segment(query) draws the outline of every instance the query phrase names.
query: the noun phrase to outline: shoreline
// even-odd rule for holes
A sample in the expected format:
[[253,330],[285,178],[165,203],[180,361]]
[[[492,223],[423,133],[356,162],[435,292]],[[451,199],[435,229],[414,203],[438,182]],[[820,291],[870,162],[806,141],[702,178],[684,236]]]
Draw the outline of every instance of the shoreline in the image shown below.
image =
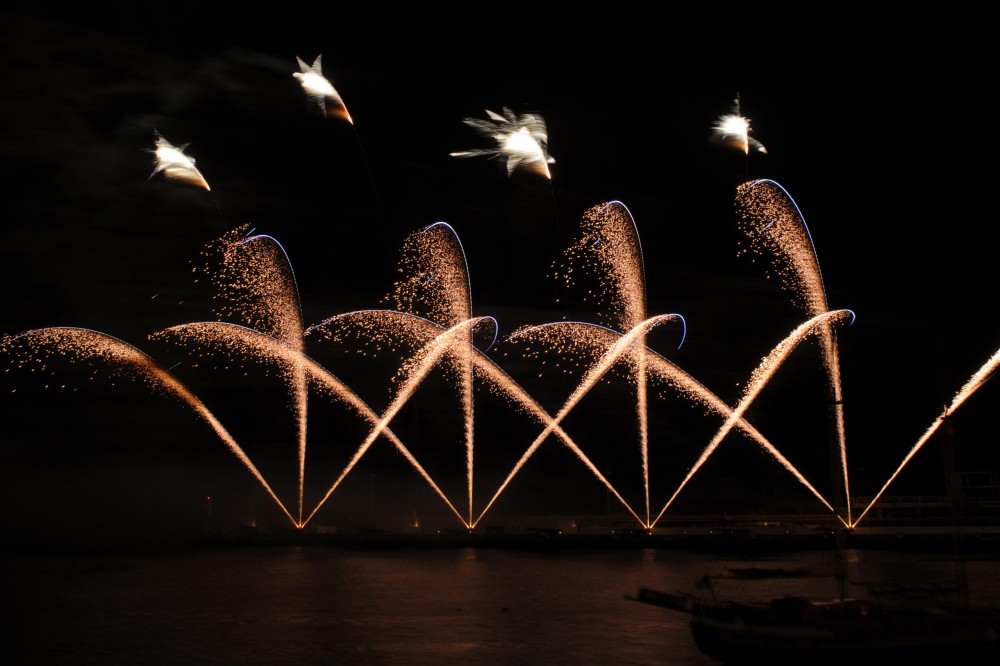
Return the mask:
[[[540,549],[565,551],[643,549],[732,553],[745,552],[786,552],[835,549],[837,536],[832,530],[823,530],[809,535],[763,536],[743,531],[723,530],[702,534],[655,534],[639,533],[587,535],[541,531],[527,534],[488,535],[464,532],[393,534],[372,530],[347,533],[309,533],[290,530],[274,530],[235,535],[214,534],[158,539],[11,539],[4,551],[5,555],[32,553],[68,554],[81,552],[148,551],[176,551],[205,549],[299,547],[362,550],[466,548],[524,550]],[[958,552],[970,559],[1000,559],[1000,534],[992,531],[982,532],[967,530],[956,536],[947,531],[926,529],[920,532],[883,531],[851,532],[844,534],[844,546],[849,549],[868,550],[914,550],[946,554]]]

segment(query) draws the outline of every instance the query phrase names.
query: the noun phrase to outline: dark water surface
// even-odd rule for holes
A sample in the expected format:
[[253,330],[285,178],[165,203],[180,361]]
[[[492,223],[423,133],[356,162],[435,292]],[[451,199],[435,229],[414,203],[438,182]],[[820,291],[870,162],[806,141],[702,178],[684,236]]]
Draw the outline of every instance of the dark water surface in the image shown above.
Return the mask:
[[[163,552],[124,552],[4,557],[2,584],[6,655],[21,664],[712,664],[694,647],[684,614],[626,599],[644,585],[668,591],[695,591],[694,582],[706,573],[716,576],[717,592],[744,599],[798,593],[836,594],[830,553],[812,552],[749,557],[641,548],[597,550],[446,548],[346,549],[294,546],[288,547],[241,547]],[[922,557],[906,552],[865,553],[852,559],[853,577],[931,581],[954,575],[954,564],[942,555]],[[969,562],[974,601],[999,603],[996,562]],[[810,577],[752,581],[724,578],[730,567],[807,568]]]

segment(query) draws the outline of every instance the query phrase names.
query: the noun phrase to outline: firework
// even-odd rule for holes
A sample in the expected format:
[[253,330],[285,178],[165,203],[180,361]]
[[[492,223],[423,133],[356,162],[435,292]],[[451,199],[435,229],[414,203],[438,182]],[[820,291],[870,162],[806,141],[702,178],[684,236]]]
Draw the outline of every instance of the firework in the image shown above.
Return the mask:
[[329,80],[322,74],[321,53],[316,58],[311,66],[300,58],[296,57],[300,72],[294,72],[293,76],[298,79],[303,89],[317,104],[326,115],[343,119],[352,124],[354,123],[340,95]]
[[200,172],[195,166],[195,160],[184,152],[188,145],[175,146],[157,133],[155,141],[155,148],[152,152],[155,156],[155,164],[154,171],[150,174],[150,178],[157,173],[162,173],[165,177],[178,180],[210,190],[210,187]]
[[750,136],[750,119],[741,115],[739,95],[737,94],[734,103],[734,109],[732,113],[720,116],[713,125],[714,139],[718,141],[739,149],[747,155],[751,150],[766,154],[767,150],[759,141]]
[[504,106],[502,115],[486,109],[489,119],[467,118],[462,121],[483,136],[494,140],[497,146],[487,149],[476,149],[449,153],[454,157],[471,157],[475,156],[506,157],[508,177],[520,166],[524,166],[530,170],[551,179],[551,175],[548,165],[556,162],[547,152],[548,139],[545,121],[540,115],[534,114],[517,115]]

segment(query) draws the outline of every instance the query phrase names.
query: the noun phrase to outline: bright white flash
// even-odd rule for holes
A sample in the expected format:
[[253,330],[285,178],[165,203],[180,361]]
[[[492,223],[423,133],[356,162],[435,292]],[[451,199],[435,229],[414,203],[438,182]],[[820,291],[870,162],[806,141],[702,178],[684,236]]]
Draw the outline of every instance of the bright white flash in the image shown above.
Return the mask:
[[509,108],[504,107],[502,115],[486,109],[489,119],[465,118],[463,122],[476,130],[480,135],[494,140],[497,147],[486,149],[476,149],[449,153],[454,157],[486,156],[491,157],[504,156],[507,161],[508,177],[521,164],[551,180],[551,174],[547,165],[556,162],[547,152],[548,139],[545,121],[540,115],[534,114],[515,115]]
[[321,53],[316,58],[311,66],[296,56],[300,71],[293,73],[294,77],[299,80],[304,90],[320,107],[324,114],[343,119],[352,124],[354,123],[341,97],[332,84],[322,73],[321,58]]
[[180,146],[175,146],[161,136],[157,135],[153,152],[155,156],[155,162],[154,171],[150,174],[150,178],[157,173],[163,173],[165,177],[180,180],[210,190],[209,186],[200,172],[195,166],[195,160],[184,153],[187,144]]
[[738,93],[734,103],[734,109],[733,113],[721,116],[713,125],[714,135],[717,140],[725,143],[730,146],[741,150],[748,155],[751,149],[758,152],[767,154],[766,148],[758,141],[749,134],[751,121],[740,114],[740,102]]

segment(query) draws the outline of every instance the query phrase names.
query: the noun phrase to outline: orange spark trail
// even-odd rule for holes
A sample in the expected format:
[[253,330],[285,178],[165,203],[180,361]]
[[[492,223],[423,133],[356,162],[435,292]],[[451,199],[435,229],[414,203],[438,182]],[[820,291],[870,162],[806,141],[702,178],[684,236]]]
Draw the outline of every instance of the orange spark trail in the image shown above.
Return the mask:
[[[647,318],[647,307],[643,256],[637,228],[631,213],[621,201],[611,201],[585,210],[581,224],[581,236],[564,253],[565,266],[555,277],[569,286],[573,285],[577,272],[586,270],[599,281],[598,288],[587,295],[608,307],[600,313],[608,326],[619,331],[632,330]],[[645,363],[645,356],[640,354],[631,365],[636,392],[636,409],[639,431],[639,447],[645,499],[646,525],[651,517],[648,442],[648,392]],[[645,348],[645,338],[636,340],[636,348]]]
[[[666,384],[685,397],[724,418],[729,418],[733,412],[732,408],[693,377],[670,361],[647,347],[640,347],[638,341],[623,359],[634,366],[642,360],[650,377]],[[621,333],[594,324],[575,322],[556,322],[533,327],[519,336],[524,339],[545,341],[547,347],[594,358],[621,338]],[[802,477],[798,471],[769,440],[741,416],[735,423],[736,427],[757,443],[797,478]],[[806,487],[828,508],[833,509],[811,484],[805,483]],[[651,521],[650,526],[655,525],[656,521]]]
[[243,450],[218,420],[189,389],[168,372],[162,369],[147,355],[124,341],[94,330],[68,327],[53,327],[28,331],[4,342],[0,349],[19,341],[27,344],[33,356],[21,357],[20,365],[43,362],[38,353],[49,353],[53,350],[62,355],[77,359],[95,359],[108,363],[112,370],[125,367],[131,369],[152,388],[162,390],[175,396],[192,408],[215,432],[257,480],[293,524],[298,524]]
[[306,369],[317,388],[324,389],[333,397],[348,405],[361,417],[376,427],[365,444],[359,449],[322,500],[298,526],[304,527],[333,493],[379,435],[384,434],[387,438],[465,525],[465,521],[424,468],[388,427],[388,422],[382,423],[379,416],[353,391],[326,369],[301,352],[269,336],[244,326],[214,322],[199,322],[171,327],[149,337],[176,337],[183,341],[219,345],[221,349],[231,351],[235,348],[244,353],[275,359],[288,363],[297,363]]
[[271,337],[252,329],[233,324],[213,322],[201,322],[170,327],[150,337],[176,337],[183,341],[192,341],[208,345],[214,344],[231,353],[237,352],[281,360],[286,363],[297,363],[306,369],[317,388],[325,389],[330,395],[351,407],[356,413],[374,426],[366,441],[357,451],[321,501],[298,526],[303,527],[310,521],[380,434],[384,434],[461,521],[465,521],[436,483],[392,431],[388,429],[388,419],[381,418],[350,389],[331,373],[313,360],[299,351]]
[[[477,317],[463,322],[443,332],[405,363],[401,373],[405,377],[395,397],[355,455],[348,467],[352,467],[400,410],[426,376],[438,363],[442,356],[457,345],[466,345],[468,336],[473,328],[481,322],[493,320],[487,317]],[[346,472],[345,472],[317,505],[305,522],[308,522],[333,492]],[[449,502],[451,508],[467,527],[470,523],[460,515]]]
[[[814,329],[826,330],[832,323],[854,318],[850,310],[837,310],[816,316],[800,325],[773,349],[753,372],[744,392],[744,396],[706,448],[658,515],[654,523],[659,520],[691,478],[696,473],[750,406],[757,396],[777,370],[799,343],[809,335],[815,333]],[[822,500],[821,496],[793,466],[786,465],[787,469],[816,496]],[[824,501],[828,508],[834,509]]]
[[[346,326],[348,330],[363,329],[370,344],[379,349],[386,347],[393,348],[398,345],[425,346],[446,331],[441,326],[420,316],[398,311],[364,311],[335,316],[322,323],[310,328],[306,333],[319,332],[335,343],[342,343],[346,337],[344,332],[336,329],[337,325]],[[569,436],[533,398],[491,359],[478,349],[471,347],[475,371],[496,390],[543,425],[548,427],[565,444],[640,523],[642,522],[624,499]],[[537,446],[524,454],[519,464],[519,470],[533,453]],[[475,520],[470,522],[469,527],[475,527],[485,514],[484,509]]]
[[[553,419],[531,445],[502,484],[483,512],[489,509],[526,461],[552,431],[555,425],[561,422],[579,401],[622,356],[633,345],[654,327],[667,321],[681,319],[676,315],[657,315],[646,320],[624,335],[593,365]],[[591,464],[591,471],[603,479],[598,469]],[[630,509],[639,522],[648,527],[648,522],[641,519]]]
[[[446,223],[438,222],[408,236],[405,240],[397,271],[406,277],[395,282],[390,293],[385,300],[393,304],[395,310],[423,317],[437,324],[445,330],[473,318],[471,288],[465,253],[454,229]],[[467,486],[468,521],[472,521],[474,485],[474,423],[473,374],[471,327],[465,345],[455,347],[449,357],[464,417],[464,428]]]
[[850,526],[854,527],[858,525],[897,477],[905,466],[950,416],[989,379],[1000,365],[1000,350],[998,350],[969,380],[956,395],[943,414],[936,418],[904,458],[899,466],[859,516]]
[[[772,180],[759,180],[740,185],[737,191],[737,206],[740,214],[739,226],[748,239],[747,251],[757,254],[772,253],[778,263],[773,267],[783,287],[792,293],[797,305],[803,308],[809,317],[815,317],[829,310],[820,265],[809,230],[798,207],[786,190]],[[844,494],[845,508],[850,523],[850,495],[839,353],[836,336],[831,323],[820,329],[819,340],[827,376],[831,422],[835,431],[837,453],[839,458],[839,474]]]
[[[217,290],[215,311],[220,318],[235,319],[304,353],[302,313],[297,283],[288,257],[283,247],[275,238],[265,235],[252,235],[251,225],[241,225],[207,246],[202,255],[207,258],[205,271]],[[298,521],[302,520],[304,494],[307,439],[308,385],[306,373],[295,357],[288,363],[283,363],[281,371],[288,384],[298,428]]]
[[572,451],[606,488],[639,523],[643,522],[629,504],[572,439],[561,427],[558,420],[554,419],[516,382],[491,360],[480,353],[476,358],[477,362],[476,368],[496,389],[505,392],[508,398],[530,413],[538,422],[546,427],[546,431],[526,450],[507,478],[497,490],[493,498],[472,524],[473,527],[480,522],[502,492],[535,452],[549,432],[553,433]]

